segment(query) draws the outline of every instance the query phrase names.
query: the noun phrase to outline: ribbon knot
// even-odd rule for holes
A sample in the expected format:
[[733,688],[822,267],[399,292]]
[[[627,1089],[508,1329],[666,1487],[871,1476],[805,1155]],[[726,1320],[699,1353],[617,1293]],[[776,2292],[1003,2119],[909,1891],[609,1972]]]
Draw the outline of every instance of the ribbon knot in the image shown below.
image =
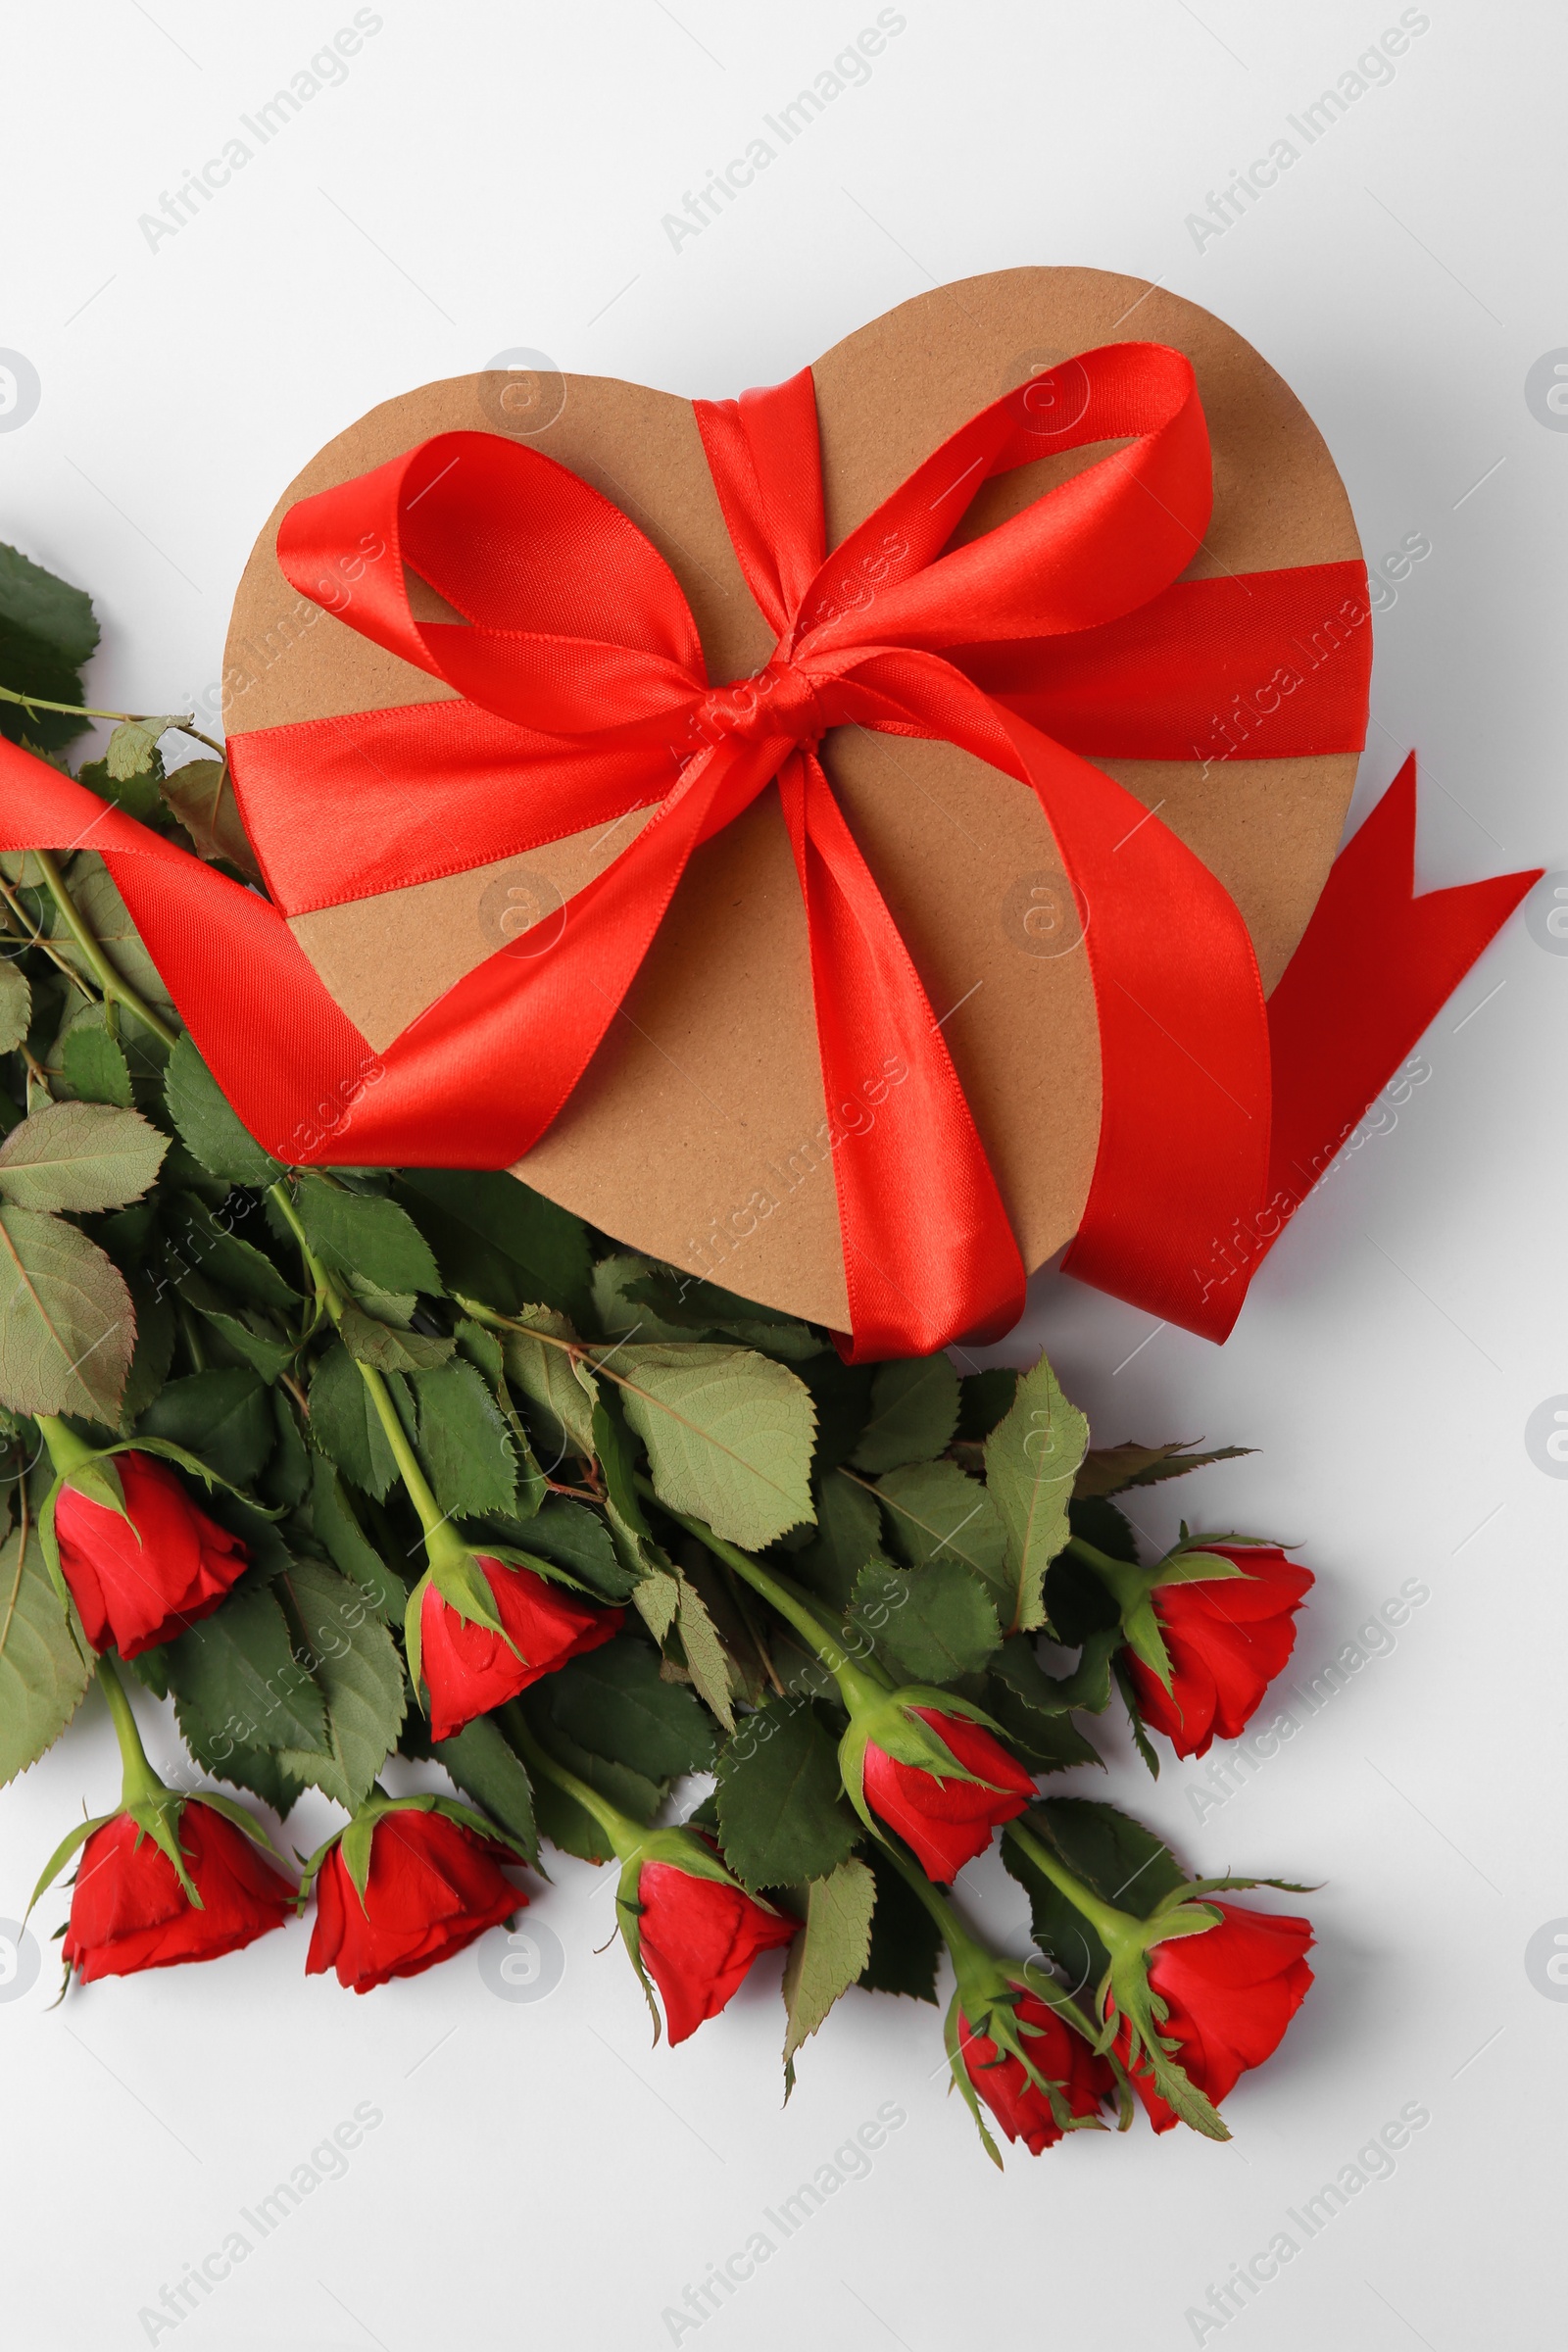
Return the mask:
[[[1412,762],[1347,849],[1267,1011],[1246,924],[1221,883],[1145,805],[1085,757],[1211,761],[1359,749],[1371,654],[1364,566],[1350,563],[1188,581],[1210,511],[1208,441],[1190,363],[1163,346],[1120,344],[1073,361],[1069,400],[1012,390],[965,423],[828,552],[811,374],[695,414],[740,566],[778,646],[758,677],[710,688],[692,612],[656,549],[622,512],[537,450],[477,433],[449,433],[291,509],[279,530],[279,564],[295,589],[450,690],[445,698],[231,735],[229,760],[271,899],[240,888],[32,757],[0,743],[0,849],[62,848],[92,838],[223,1091],[266,1148],[289,1163],[505,1168],[521,1159],[560,1112],[614,1017],[693,855],[775,779],[804,904],[854,1357],[916,1355],[1015,1319],[1025,1277],[1007,1207],[924,987],[811,746],[831,723],[953,742],[1039,799],[1079,909],[1100,1030],[1102,1110],[1095,1174],[1066,1268],[1164,1319],[1223,1339],[1268,1245],[1535,874],[1411,898]],[[500,949],[374,1054],[302,953],[287,918],[512,857],[653,807],[629,847],[571,899],[549,946],[525,959]],[[1047,453],[1099,442],[1118,446],[978,538],[959,530],[981,485]],[[456,619],[416,619],[406,572],[432,586]],[[710,735],[670,772],[670,744],[694,721]]]
[[797,662],[776,652],[762,669],[752,676],[708,691],[691,715],[695,745],[715,743],[728,735],[750,745],[777,741],[803,748],[814,748],[831,722],[819,683]]

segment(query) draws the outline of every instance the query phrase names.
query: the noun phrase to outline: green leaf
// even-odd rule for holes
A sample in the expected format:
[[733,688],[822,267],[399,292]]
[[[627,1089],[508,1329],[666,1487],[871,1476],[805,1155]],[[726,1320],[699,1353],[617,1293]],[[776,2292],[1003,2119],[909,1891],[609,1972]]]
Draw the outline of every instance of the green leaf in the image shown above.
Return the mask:
[[276,1439],[275,1448],[260,1480],[260,1492],[265,1503],[288,1511],[302,1503],[310,1492],[314,1457],[305,1445],[293,1400],[280,1386],[271,1391],[270,1401]]
[[419,1453],[442,1511],[463,1517],[511,1512],[516,1500],[516,1457],[509,1428],[492,1392],[471,1364],[457,1361],[439,1369],[413,1372],[410,1383],[417,1405]]
[[1059,1716],[1078,1709],[1099,1713],[1108,1704],[1110,1692],[1110,1659],[1120,1642],[1119,1623],[1094,1633],[1084,1641],[1078,1668],[1069,1676],[1057,1679],[1047,1674],[1039,1664],[1034,1637],[1019,1635],[1007,1638],[991,1663],[993,1685],[1004,1683],[1025,1710],[1039,1717]]
[[153,768],[161,738],[176,722],[178,714],[157,716],[122,721],[111,733],[104,756],[104,764],[110,781],[122,783],[145,774]]
[[688,1670],[700,1694],[726,1731],[733,1731],[734,1721],[731,1702],[729,1659],[703,1594],[683,1571],[677,1570],[679,1592],[676,1629]]
[[534,1302],[585,1321],[589,1302],[589,1247],[583,1222],[506,1172],[403,1169],[398,1176],[399,1196],[434,1251],[449,1290],[514,1315]]
[[[14,690],[48,701],[79,705],[83,699],[79,673],[98,644],[99,630],[88,596],[59,579],[10,546],[0,544],[0,680]],[[0,704],[0,733],[13,742],[25,741],[45,751],[58,749],[81,733],[90,721],[39,710],[31,715],[16,705]]]
[[196,1160],[213,1175],[237,1185],[266,1187],[284,1173],[283,1166],[254,1141],[234,1112],[188,1036],[180,1038],[171,1054],[165,1084],[167,1105],[182,1140]]
[[522,1845],[531,1861],[537,1862],[539,1843],[530,1781],[526,1769],[492,1716],[480,1716],[433,1747],[432,1753],[462,1790],[483,1808],[487,1814]]
[[311,1456],[312,1488],[312,1520],[316,1535],[339,1570],[360,1588],[379,1616],[392,1624],[401,1624],[408,1599],[408,1586],[389,1568],[362,1532],[336,1470],[320,1453]]
[[235,1312],[227,1298],[196,1274],[186,1275],[176,1286],[180,1297],[197,1311],[249,1367],[265,1381],[271,1382],[288,1366],[297,1351],[296,1345],[263,1320],[254,1308]]
[[878,1472],[936,1459],[953,1439],[959,1411],[958,1376],[945,1352],[930,1357],[885,1363],[877,1368],[871,1387],[870,1416],[851,1459],[861,1471]]
[[32,1018],[31,994],[26,977],[16,961],[8,956],[0,961],[0,1053],[11,1053],[27,1037]]
[[[175,1714],[181,1738],[200,1771],[254,1793],[281,1819],[286,1818],[303,1793],[306,1784],[284,1768],[276,1751],[236,1743],[229,1735],[216,1733],[189,1698],[175,1695]],[[131,1662],[139,1671],[150,1652]]]
[[897,1551],[918,1569],[939,1558],[956,1560],[981,1579],[1001,1606],[1010,1602],[1011,1587],[1007,1573],[1005,1538],[1000,1515],[986,1487],[949,1461],[911,1465],[888,1473],[878,1482],[877,1493],[887,1511],[887,1526]]
[[0,1786],[9,1782],[45,1752],[69,1723],[85,1692],[90,1671],[73,1636],[66,1611],[48,1572],[36,1537],[24,1546],[20,1527],[0,1545]]
[[518,1537],[522,1545],[569,1571],[600,1596],[615,1602],[630,1597],[636,1577],[621,1564],[605,1522],[581,1503],[555,1496],[549,1498]]
[[226,760],[198,759],[184,763],[160,780],[161,798],[184,826],[199,857],[208,861],[223,858],[253,880],[263,881],[261,868],[243,822]]
[[161,1282],[156,1292],[144,1275],[133,1269],[127,1277],[135,1321],[135,1347],[120,1402],[117,1427],[126,1435],[168,1379],[175,1338],[175,1319],[172,1304]]
[[338,1324],[340,1338],[356,1360],[377,1370],[406,1372],[433,1369],[450,1361],[456,1344],[452,1338],[430,1336],[391,1326],[346,1301]]
[[[1158,1837],[1111,1805],[1091,1799],[1044,1798],[1025,1816],[1025,1823],[1052,1848],[1070,1871],[1104,1903],[1148,1919],[1166,1895],[1186,1883],[1183,1871]],[[1027,1858],[1011,1838],[1004,1837],[1002,1851],[1006,1870],[1029,1893],[1034,1936],[1042,1951],[1060,1962],[1074,1991],[1093,1989],[1109,1967],[1110,1955],[1083,1916]]]
[[1228,1446],[1205,1452],[1192,1452],[1193,1440],[1151,1446],[1128,1442],[1112,1447],[1092,1449],[1085,1454],[1072,1490],[1076,1498],[1108,1496],[1135,1487],[1162,1482],[1202,1466],[1248,1454],[1254,1449]]
[[882,1563],[870,1563],[861,1573],[855,1590],[850,1615],[877,1655],[902,1682],[946,1684],[982,1669],[1002,1641],[995,1603],[971,1572],[955,1560],[938,1557],[923,1568],[908,1571]]
[[654,1782],[709,1769],[714,1757],[710,1723],[688,1688],[661,1678],[659,1654],[647,1641],[623,1633],[606,1644],[568,1662],[551,1678],[553,1722],[583,1749],[625,1765]]
[[615,1358],[627,1419],[647,1446],[653,1483],[662,1502],[704,1519],[716,1535],[750,1548],[760,1548],[792,1526],[815,1517],[808,1482],[816,1417],[809,1393],[792,1371],[749,1349],[668,1343],[621,1347]]
[[810,1882],[805,1930],[790,1948],[782,1981],[787,2022],[784,2049],[786,2098],[794,2083],[794,2058],[806,2039],[816,2032],[839,1997],[861,1976],[869,1960],[871,1919],[876,1897],[876,1883],[864,1862],[854,1858],[842,1862],[829,1877]]
[[1019,1381],[1015,1402],[985,1443],[987,1484],[1004,1525],[1013,1600],[1004,1613],[1004,1631],[1031,1631],[1045,1624],[1044,1582],[1046,1569],[1069,1538],[1067,1505],[1088,1440],[1088,1421],[1063,1395],[1045,1356]]
[[861,1837],[860,1825],[841,1794],[837,1740],[811,1702],[774,1700],[744,1721],[720,1752],[717,1767],[717,1801],[720,1836],[726,1861],[739,1879],[754,1891],[826,1878],[851,1854]]
[[595,1269],[594,1290],[603,1316],[605,1268],[613,1264],[625,1270],[613,1284],[612,1297],[616,1320],[603,1322],[607,1331],[630,1330],[642,1310],[653,1310],[643,1321],[643,1337],[673,1339],[698,1335],[743,1344],[787,1362],[819,1355],[831,1343],[800,1319],[756,1304],[711,1283],[632,1257],[601,1261]]
[[266,1386],[256,1373],[245,1368],[209,1369],[169,1383],[140,1419],[137,1433],[160,1438],[180,1446],[235,1487],[251,1485],[270,1457],[277,1439]]
[[886,1852],[874,1841],[868,1841],[863,1854],[876,1883],[876,1899],[872,1917],[869,1957],[858,1983],[867,1990],[907,1996],[937,2005],[937,1974],[943,1949],[942,1936],[933,1919]]
[[[175,1192],[167,1204],[168,1224],[178,1251],[192,1269],[233,1291],[256,1305],[286,1311],[300,1307],[299,1295],[263,1250],[234,1232],[226,1209],[219,1216],[192,1191]],[[244,1213],[255,1207],[242,1194],[232,1203],[234,1211]]]
[[[508,1329],[502,1339],[506,1377],[529,1402],[547,1466],[556,1466],[568,1451],[592,1459],[595,1452],[593,1426],[595,1389],[592,1379],[560,1343],[575,1342],[576,1334],[565,1317],[547,1306],[518,1308],[517,1317],[530,1325],[531,1331]],[[532,1331],[550,1336],[535,1339]]]
[[350,1192],[309,1172],[301,1178],[295,1206],[313,1250],[330,1270],[346,1276],[357,1273],[388,1293],[442,1295],[443,1285],[430,1250],[409,1214],[389,1199]]
[[230,1593],[217,1611],[191,1627],[165,1649],[169,1687],[197,1709],[214,1742],[226,1754],[234,1747],[250,1746],[282,1751],[300,1749],[317,1758],[325,1753],[326,1718],[322,1690],[310,1671],[295,1659],[289,1629],[279,1602],[269,1589],[241,1588]]
[[[310,1387],[310,1434],[313,1444],[344,1472],[353,1484],[379,1500],[398,1480],[397,1464],[360,1370],[340,1342],[332,1344],[318,1362]],[[394,1388],[402,1376],[391,1373],[385,1377]]]
[[62,1051],[63,1081],[71,1096],[79,1101],[126,1109],[132,1106],[131,1073],[122,1049],[104,1027],[88,1023],[72,1026],[65,1035]]
[[300,1618],[311,1666],[325,1700],[328,1755],[286,1747],[279,1750],[282,1766],[352,1811],[365,1800],[396,1742],[405,1715],[406,1690],[402,1664],[387,1627],[371,1613],[368,1598],[358,1586],[319,1562],[299,1558],[282,1581]]
[[[136,768],[129,776],[118,777],[112,774],[107,758],[83,763],[77,771],[77,782],[142,823],[155,824],[160,813],[159,782],[164,768],[155,742],[148,753],[145,766]],[[125,730],[116,729],[117,736]]]
[[867,1563],[880,1557],[882,1522],[876,1495],[863,1485],[834,1469],[812,1482],[817,1533],[813,1540],[792,1555],[790,1571],[839,1613],[847,1607],[858,1576]]
[[[66,878],[71,895],[90,934],[97,942],[110,965],[149,1006],[178,1021],[177,1011],[164,981],[137,931],[109,871],[95,852],[82,851],[73,860]],[[86,979],[92,976],[85,956],[51,901],[47,915],[56,952]]]
[[88,1212],[120,1207],[141,1196],[156,1179],[168,1143],[138,1112],[86,1102],[48,1103],[13,1129],[0,1148],[0,1196],[21,1208],[44,1211]]
[[[994,1673],[987,1681],[983,1697],[986,1710],[1007,1735],[1008,1742],[1036,1775],[1102,1763],[1099,1753],[1066,1710],[1037,1711],[1022,1700],[1011,1683]],[[1016,1636],[1013,1642],[1027,1642],[1030,1637]]]
[[109,1257],[79,1230],[56,1217],[21,1207],[0,1205],[0,1398],[13,1413],[81,1413],[112,1427],[118,1424],[120,1402],[134,1346],[134,1318],[128,1288]]
[[[558,1675],[551,1675],[525,1691],[517,1701],[536,1739],[566,1770],[609,1798],[613,1805],[643,1826],[649,1825],[663,1800],[665,1785],[575,1743],[555,1721],[552,1711]],[[540,1829],[554,1844],[586,1860],[608,1860],[613,1850],[602,1828],[575,1800],[564,1794],[552,1781],[541,1775],[533,1793]]]

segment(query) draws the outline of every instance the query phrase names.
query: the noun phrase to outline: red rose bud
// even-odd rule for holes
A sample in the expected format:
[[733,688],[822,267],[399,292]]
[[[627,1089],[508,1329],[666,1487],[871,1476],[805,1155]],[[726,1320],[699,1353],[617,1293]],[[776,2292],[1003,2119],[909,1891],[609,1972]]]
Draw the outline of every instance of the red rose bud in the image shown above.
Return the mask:
[[870,1739],[864,1744],[862,1788],[865,1803],[911,1847],[930,1880],[950,1884],[965,1864],[986,1849],[994,1828],[1016,1817],[1037,1794],[1033,1780],[984,1726],[934,1706],[916,1705],[901,1711],[930,1728],[971,1779],[944,1777],[935,1758],[930,1766],[901,1761]]
[[[1274,2052],[1314,1978],[1304,1956],[1314,1940],[1309,1921],[1299,1917],[1263,1914],[1204,1895],[1201,1899],[1222,1914],[1220,1924],[1202,1933],[1155,1944],[1148,1954],[1148,1984],[1166,2005],[1168,2014],[1154,2024],[1162,2041],[1180,2044],[1167,2054],[1215,2106],[1231,2091],[1242,2073],[1264,2062]],[[1179,2117],[1155,2086],[1146,2055],[1128,2073],[1157,2133],[1172,2129]],[[1118,2053],[1126,2061],[1129,2037],[1125,2019],[1115,2039]]]
[[416,1976],[468,1944],[525,1905],[527,1896],[502,1875],[499,1863],[518,1860],[511,1847],[479,1834],[442,1812],[402,1804],[373,1804],[344,1835],[368,1834],[368,1873],[363,1896],[354,1883],[340,1838],[331,1844],[314,1877],[317,1910],[305,1973],[336,1972],[340,1984],[362,1993],[396,1977]]
[[637,1941],[641,1962],[661,1991],[670,2044],[679,2043],[725,2007],[760,1953],[789,1944],[798,1931],[798,1921],[765,1908],[733,1883],[691,1875],[672,1862],[645,1860],[639,1869]]
[[1173,1672],[1168,1690],[1152,1668],[1130,1650],[1123,1653],[1146,1724],[1168,1737],[1180,1757],[1203,1756],[1215,1738],[1238,1739],[1291,1655],[1295,1639],[1294,1616],[1313,1581],[1311,1572],[1290,1562],[1279,1547],[1214,1544],[1202,1547],[1236,1564],[1241,1576],[1155,1587],[1151,1599]]
[[[967,2077],[1010,2141],[1022,2140],[1035,2156],[1065,2136],[1048,2092],[1035,2082],[1021,2059],[972,2028],[960,2009],[958,2021],[958,2051]],[[1054,2086],[1071,2117],[1096,2115],[1114,2087],[1112,2067],[1041,1997],[1026,1988],[1011,2009],[1013,2025],[1031,2066]]]
[[83,1982],[216,1957],[241,1947],[284,1922],[296,1909],[295,1887],[265,1860],[250,1837],[198,1797],[187,1800],[174,1818],[174,1832],[201,1907],[193,1904],[169,1855],[129,1813],[118,1813],[87,1837],[75,1878],[63,1958]]
[[444,1597],[433,1580],[425,1585],[420,1607],[420,1665],[429,1693],[432,1740],[441,1740],[461,1731],[466,1724],[510,1699],[570,1659],[609,1641],[622,1624],[623,1610],[591,1607],[539,1574],[476,1553],[472,1562],[486,1582],[505,1635],[465,1616]]
[[247,1546],[196,1507],[172,1470],[151,1455],[129,1450],[113,1457],[124,1495],[125,1516],[68,1484],[59,1489],[54,1521],[62,1572],[81,1616],[88,1642],[100,1652],[112,1646],[127,1659],[173,1638],[216,1609],[249,1563]]

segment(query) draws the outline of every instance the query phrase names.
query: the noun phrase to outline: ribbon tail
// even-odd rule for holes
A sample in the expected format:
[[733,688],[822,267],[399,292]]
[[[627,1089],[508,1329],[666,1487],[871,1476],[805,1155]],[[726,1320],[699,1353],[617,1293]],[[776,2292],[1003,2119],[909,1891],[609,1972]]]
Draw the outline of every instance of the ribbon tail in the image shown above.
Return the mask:
[[1237,1305],[1255,1265],[1326,1169],[1449,996],[1537,880],[1539,868],[1414,896],[1416,768],[1414,753],[1336,862],[1308,926],[1268,1005],[1276,1099],[1266,1205],[1241,1246],[1251,1257],[1237,1285]]
[[33,756],[0,742],[0,851],[94,849],[102,858],[193,1040],[243,1122],[273,1155],[291,1164],[312,1159],[322,1136],[345,1121],[358,1098],[382,1075],[382,1063],[326,991],[274,906],[164,840]]
[[1096,1000],[1103,1081],[1100,1142],[1089,1195],[1063,1271],[1167,1320],[1220,1339],[1223,1308],[1204,1292],[1204,1269],[1241,1204],[1260,1198],[1269,1154],[1269,1059],[1265,1004],[1250,937],[1234,901],[1198,858],[1119,783],[995,705],[1051,823],[1079,906]]
[[852,1363],[927,1354],[964,1336],[1000,1338],[1023,1312],[1026,1272],[993,1172],[921,981],[814,755],[792,757],[778,778],[807,910],[815,1010],[851,1317],[851,1338],[839,1350]]

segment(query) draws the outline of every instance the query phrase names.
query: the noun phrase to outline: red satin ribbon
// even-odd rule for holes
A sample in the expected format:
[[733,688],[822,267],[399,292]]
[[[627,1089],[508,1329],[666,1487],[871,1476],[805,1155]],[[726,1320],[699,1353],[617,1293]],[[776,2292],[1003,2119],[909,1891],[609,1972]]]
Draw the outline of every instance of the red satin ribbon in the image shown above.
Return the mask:
[[[1297,1169],[1365,1104],[1533,876],[1444,894],[1439,919],[1405,926],[1397,974],[1364,933],[1388,922],[1388,876],[1351,847],[1268,1014],[1242,916],[1201,861],[1079,751],[1187,760],[1359,748],[1369,657],[1364,569],[1344,564],[1183,584],[1211,504],[1206,433],[1189,362],[1160,346],[1116,345],[1007,394],[963,426],[834,552],[826,553],[812,379],[696,409],[705,448],[747,582],[779,642],[759,677],[712,689],[680,588],[634,523],[541,453],[482,434],[446,434],[288,513],[278,558],[293,586],[464,698],[234,736],[229,758],[275,906],[226,882],[33,762],[22,808],[0,762],[0,825],[8,846],[101,847],[196,1040],[253,1132],[293,1163],[511,1165],[549,1128],[622,1001],[692,854],[776,779],[807,908],[825,1097],[831,1113],[895,1053],[909,1070],[894,1115],[844,1141],[834,1158],[856,1358],[916,1353],[1016,1319],[1025,1273],[986,1154],[920,981],[814,755],[826,727],[847,723],[956,742],[1038,794],[1082,907],[1101,1032],[1104,1107],[1094,1182],[1069,1268],[1166,1318],[1222,1339],[1283,1212],[1270,1115]],[[656,812],[614,863],[574,897],[556,944],[524,958],[502,949],[375,1056],[323,989],[282,917],[514,855],[651,805]],[[1050,452],[1106,440],[1127,444],[978,540],[950,545],[981,483]],[[1342,1025],[1315,1018],[1348,938],[1363,948]],[[464,617],[457,623],[415,619],[405,564]],[[344,567],[376,544],[390,559],[364,566],[345,607]]]

